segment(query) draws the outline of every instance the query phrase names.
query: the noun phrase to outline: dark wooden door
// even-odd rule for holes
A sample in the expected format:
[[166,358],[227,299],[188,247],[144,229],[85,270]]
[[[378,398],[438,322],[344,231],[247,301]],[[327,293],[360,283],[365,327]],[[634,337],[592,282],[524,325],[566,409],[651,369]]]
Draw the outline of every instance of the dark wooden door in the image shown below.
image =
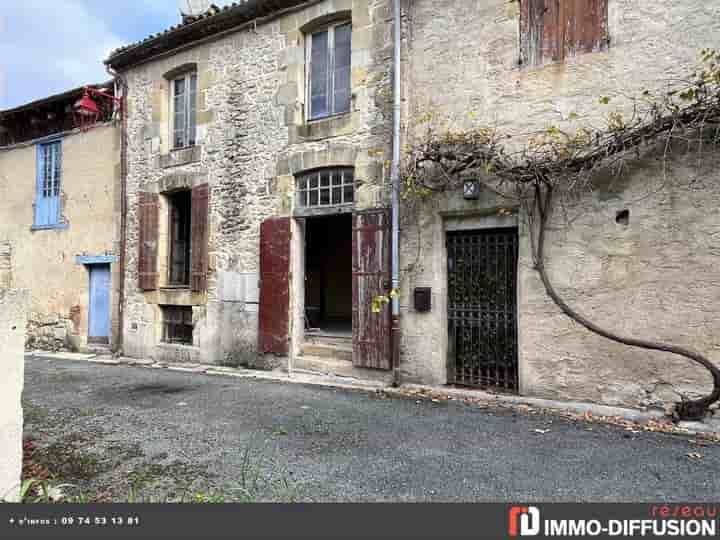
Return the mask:
[[451,232],[447,236],[448,268],[448,324],[449,382],[465,386],[484,388],[489,387],[512,391],[518,390],[517,314],[516,316],[518,239],[517,228]]
[[390,215],[385,209],[354,213],[352,230],[353,270],[353,364],[358,367],[388,370],[392,368],[391,360],[390,339],[391,313],[389,304],[383,304],[380,313],[375,313],[372,309],[373,301],[377,296],[389,294],[390,285]]
[[290,262],[290,218],[272,218],[266,220],[261,224],[260,233],[260,282],[258,352],[265,353],[287,354],[289,350],[289,284]]

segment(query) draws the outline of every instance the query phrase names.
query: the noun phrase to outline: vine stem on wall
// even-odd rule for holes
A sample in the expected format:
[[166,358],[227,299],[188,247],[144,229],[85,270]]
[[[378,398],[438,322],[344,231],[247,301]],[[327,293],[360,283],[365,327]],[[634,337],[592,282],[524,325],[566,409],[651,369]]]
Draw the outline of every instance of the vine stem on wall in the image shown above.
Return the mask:
[[676,405],[675,412],[679,420],[700,420],[705,417],[710,406],[720,398],[720,369],[707,358],[698,352],[687,348],[656,341],[644,340],[620,335],[599,326],[576,311],[558,294],[549,277],[544,262],[544,248],[547,224],[551,212],[554,193],[552,185],[538,181],[534,184],[535,192],[534,204],[536,208],[538,225],[537,240],[535,247],[535,268],[538,272],[547,294],[560,309],[570,318],[591,332],[614,342],[633,347],[650,350],[670,353],[684,357],[706,368],[711,374],[713,378],[713,390],[708,396],[693,400],[685,399]]

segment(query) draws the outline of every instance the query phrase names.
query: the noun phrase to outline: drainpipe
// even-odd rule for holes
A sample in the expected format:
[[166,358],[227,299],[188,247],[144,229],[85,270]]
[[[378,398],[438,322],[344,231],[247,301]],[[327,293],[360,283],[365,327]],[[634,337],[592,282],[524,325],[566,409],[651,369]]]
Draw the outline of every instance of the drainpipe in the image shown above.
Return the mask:
[[125,105],[127,84],[123,77],[116,73],[110,66],[106,64],[106,71],[113,77],[115,88],[115,96],[121,95],[123,99],[120,103],[121,125],[121,172],[120,187],[121,191],[120,198],[120,236],[118,307],[118,334],[115,352],[122,353],[124,344],[124,316],[126,249],[127,179],[127,118]]
[[[391,237],[392,251],[392,290],[399,290],[400,283],[399,274],[399,212],[400,190],[400,146],[401,110],[401,0],[393,0],[394,16],[394,32],[393,95],[394,100],[393,111],[393,151],[391,171],[392,199],[392,233]],[[400,321],[400,306],[399,295],[392,297],[392,315],[391,344],[393,372],[393,386],[399,386]]]

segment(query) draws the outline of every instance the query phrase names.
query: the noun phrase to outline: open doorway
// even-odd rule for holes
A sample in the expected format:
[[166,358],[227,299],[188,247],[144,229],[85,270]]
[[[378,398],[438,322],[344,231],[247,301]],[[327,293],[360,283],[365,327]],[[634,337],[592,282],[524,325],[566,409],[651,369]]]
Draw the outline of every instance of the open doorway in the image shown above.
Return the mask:
[[305,334],[343,337],[351,337],[352,333],[352,214],[341,214],[339,215],[307,218],[305,232]]

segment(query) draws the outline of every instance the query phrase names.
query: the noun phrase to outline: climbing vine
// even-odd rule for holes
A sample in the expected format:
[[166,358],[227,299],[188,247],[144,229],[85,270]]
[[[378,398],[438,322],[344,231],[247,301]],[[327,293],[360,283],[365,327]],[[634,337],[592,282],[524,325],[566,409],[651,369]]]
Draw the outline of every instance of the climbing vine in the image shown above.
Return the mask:
[[[699,161],[707,150],[716,148],[720,138],[720,52],[713,50],[702,50],[700,66],[683,79],[667,81],[663,91],[644,90],[639,96],[627,97],[622,110],[613,108],[615,98],[602,96],[596,106],[603,111],[604,122],[599,127],[585,126],[569,131],[554,125],[536,133],[528,134],[503,133],[499,128],[483,127],[457,131],[437,127],[431,113],[415,120],[425,126],[419,142],[408,149],[403,172],[403,198],[409,208],[439,192],[456,189],[467,179],[479,180],[486,189],[508,199],[509,205],[521,208],[528,223],[533,263],[548,295],[567,316],[590,331],[612,341],[629,346],[675,354],[693,361],[709,371],[713,379],[713,390],[709,395],[698,399],[683,398],[674,411],[679,419],[699,419],[705,416],[710,405],[720,399],[720,369],[703,354],[684,347],[617,334],[594,323],[568,304],[557,292],[546,270],[546,229],[551,216],[571,200],[592,189],[593,176],[601,170],[619,175],[624,173],[630,160],[639,159],[647,152],[659,153],[663,168],[663,186],[668,182],[667,165],[673,150],[682,145],[695,152]],[[570,120],[579,120],[578,114],[570,114]],[[505,207],[499,212],[512,212]]]

